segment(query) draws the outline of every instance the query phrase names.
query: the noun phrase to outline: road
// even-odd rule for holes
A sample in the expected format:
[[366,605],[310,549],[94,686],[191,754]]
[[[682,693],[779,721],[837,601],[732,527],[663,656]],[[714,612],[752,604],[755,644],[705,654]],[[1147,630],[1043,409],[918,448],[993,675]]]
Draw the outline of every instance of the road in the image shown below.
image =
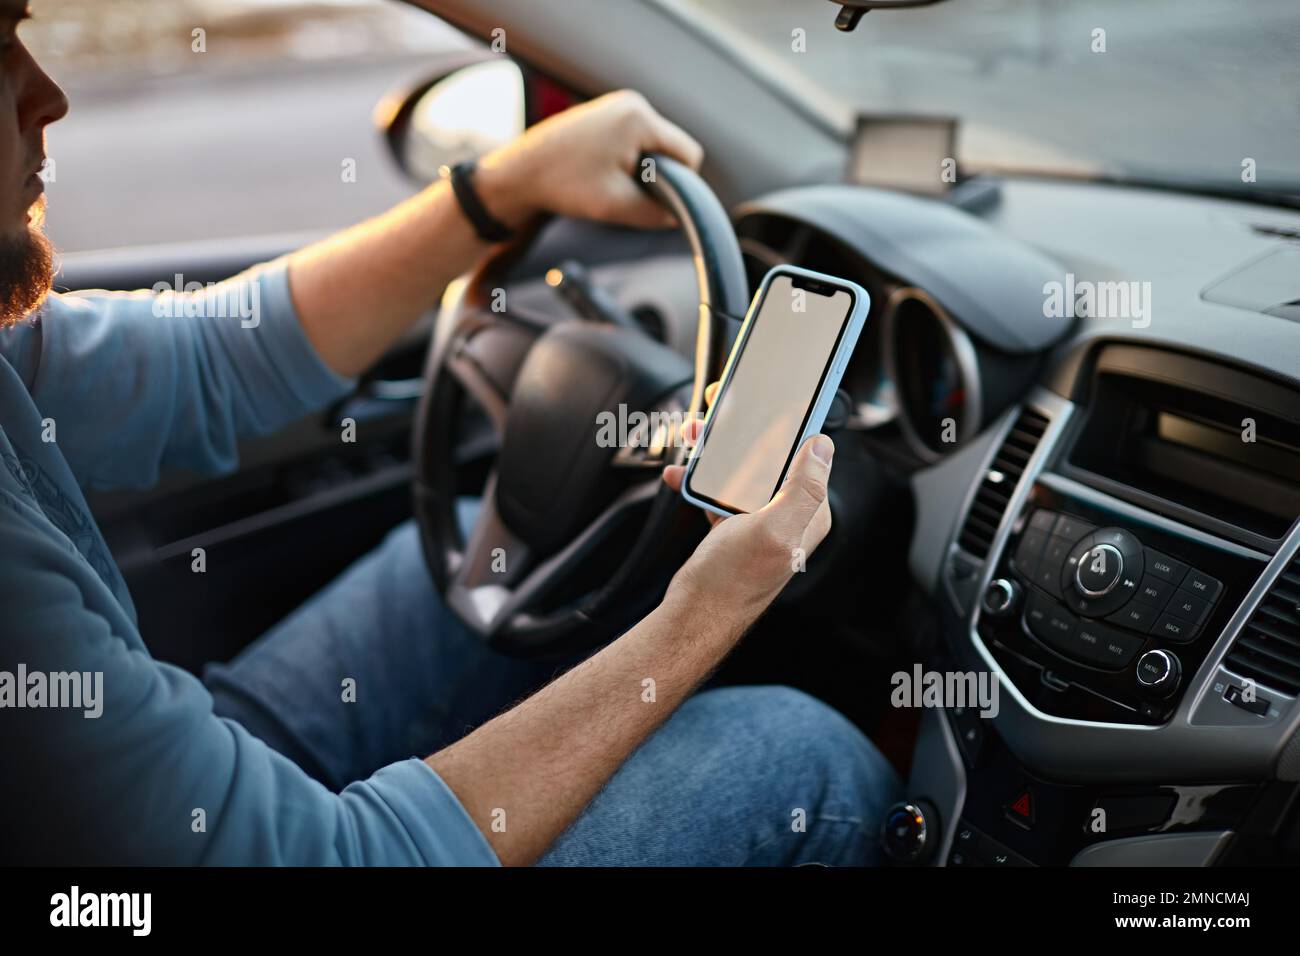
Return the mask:
[[[71,251],[158,242],[295,231],[344,225],[379,211],[410,193],[412,187],[397,170],[370,119],[374,106],[387,91],[425,76],[430,70],[428,56],[412,55],[386,62],[297,64],[274,72],[171,77],[136,86],[129,92],[69,91],[74,109],[67,120],[50,128],[47,147],[55,163],[55,181],[49,185],[48,232],[60,249]],[[342,172],[345,159],[356,161],[356,182],[345,182]]]
[[[448,55],[463,52],[472,42],[434,16],[388,0],[112,0],[65,0],[42,8],[22,34],[37,58],[68,91],[72,112],[48,131],[48,151],[55,164],[49,191],[48,230],[59,248],[67,251],[331,228],[357,221],[408,195],[413,187],[396,168],[371,120],[374,107],[385,94],[440,73]],[[356,181],[344,181],[344,162],[355,161]],[[203,27],[201,49],[195,49],[195,27]]]

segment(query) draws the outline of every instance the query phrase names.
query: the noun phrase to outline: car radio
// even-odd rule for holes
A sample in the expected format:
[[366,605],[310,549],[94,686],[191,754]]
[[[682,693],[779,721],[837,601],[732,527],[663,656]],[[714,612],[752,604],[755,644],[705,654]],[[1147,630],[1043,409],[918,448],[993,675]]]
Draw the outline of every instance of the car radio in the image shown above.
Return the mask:
[[1185,680],[1197,669],[1234,608],[1259,572],[1258,563],[1203,539],[1110,513],[1037,483],[1012,528],[1012,533],[981,602],[978,634],[1020,691],[1043,712],[1083,720],[1152,724],[1166,721],[1179,701]]

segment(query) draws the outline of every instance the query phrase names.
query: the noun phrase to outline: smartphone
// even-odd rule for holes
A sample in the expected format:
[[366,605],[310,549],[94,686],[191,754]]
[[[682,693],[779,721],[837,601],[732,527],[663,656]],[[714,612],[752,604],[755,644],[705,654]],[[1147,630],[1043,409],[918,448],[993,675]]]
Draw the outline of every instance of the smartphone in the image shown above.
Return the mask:
[[865,321],[870,302],[868,293],[856,283],[784,264],[773,268],[765,277],[752,302],[723,373],[720,388],[689,461],[682,485],[683,498],[704,509],[727,516],[759,510],[774,497],[799,446],[821,429]]

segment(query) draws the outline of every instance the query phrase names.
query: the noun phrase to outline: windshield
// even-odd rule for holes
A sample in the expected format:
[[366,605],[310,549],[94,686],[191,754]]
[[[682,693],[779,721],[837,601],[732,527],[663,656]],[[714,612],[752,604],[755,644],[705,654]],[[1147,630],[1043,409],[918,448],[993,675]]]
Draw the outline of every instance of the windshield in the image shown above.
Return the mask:
[[680,0],[692,12],[717,19],[718,36],[734,39],[776,83],[814,92],[819,112],[951,116],[959,121],[957,156],[964,169],[1032,170],[1300,194],[1300,1],[1291,0],[950,0],[931,7],[869,12],[852,33],[838,33],[832,24],[838,8],[825,0]]

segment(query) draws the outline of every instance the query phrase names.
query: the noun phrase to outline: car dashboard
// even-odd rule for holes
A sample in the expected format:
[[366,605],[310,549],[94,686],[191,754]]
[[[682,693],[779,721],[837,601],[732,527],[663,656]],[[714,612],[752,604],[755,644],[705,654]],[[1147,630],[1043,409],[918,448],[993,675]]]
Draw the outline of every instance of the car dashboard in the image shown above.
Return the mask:
[[872,319],[844,382],[852,410],[848,421],[877,456],[910,474],[918,513],[908,562],[937,614],[942,640],[929,669],[994,674],[1002,697],[995,717],[952,706],[925,713],[908,790],[930,811],[928,863],[955,865],[1276,862],[1276,823],[1294,803],[1300,772],[1300,488],[1300,245],[1300,215],[1272,208],[1099,184],[1026,180],[984,184],[941,202],[845,186],[789,190],[742,207],[736,226],[752,273],[784,261],[853,278],[873,293]]

